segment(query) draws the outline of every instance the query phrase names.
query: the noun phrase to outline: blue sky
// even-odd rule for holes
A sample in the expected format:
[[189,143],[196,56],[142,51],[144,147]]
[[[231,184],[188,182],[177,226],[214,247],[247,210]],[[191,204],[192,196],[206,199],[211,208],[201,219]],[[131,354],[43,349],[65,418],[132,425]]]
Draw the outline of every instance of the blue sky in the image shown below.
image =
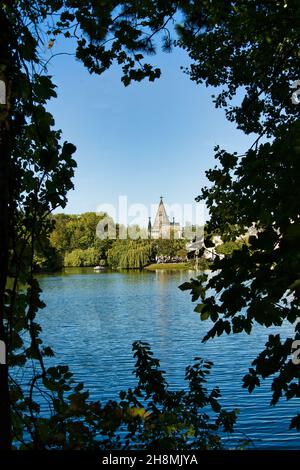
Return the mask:
[[[101,203],[117,204],[118,195],[127,195],[129,204],[140,203],[148,206],[159,201],[159,196],[163,195],[168,204],[194,203],[194,199],[207,182],[204,171],[215,164],[213,148],[217,143],[227,149],[241,153],[254,141],[253,137],[245,136],[225,119],[224,111],[215,109],[211,97],[215,90],[194,84],[181,70],[179,66],[188,64],[186,52],[176,49],[170,54],[160,52],[152,59],[162,70],[162,77],[153,83],[146,81],[135,83],[126,88],[120,81],[121,72],[117,65],[101,76],[90,75],[83,65],[70,56],[63,55],[53,58],[48,70],[57,86],[58,98],[50,102],[49,109],[54,115],[57,127],[63,129],[63,139],[73,142],[77,147],[76,160],[78,164],[74,181],[76,190],[69,192],[69,201],[65,213],[80,213],[86,211],[95,211]],[[53,53],[59,52],[54,46]]]

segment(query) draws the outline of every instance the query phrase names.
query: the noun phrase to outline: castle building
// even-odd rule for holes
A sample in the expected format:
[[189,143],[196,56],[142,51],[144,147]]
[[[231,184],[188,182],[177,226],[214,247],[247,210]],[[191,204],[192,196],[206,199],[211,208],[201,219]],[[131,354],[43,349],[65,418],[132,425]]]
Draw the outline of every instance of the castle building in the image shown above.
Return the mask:
[[151,217],[149,217],[148,230],[148,237],[154,239],[163,238],[167,239],[174,238],[182,238],[182,231],[179,223],[176,223],[174,218],[171,223],[166,211],[163,201],[163,197],[161,195],[160,201],[153,225],[153,227],[151,223]]

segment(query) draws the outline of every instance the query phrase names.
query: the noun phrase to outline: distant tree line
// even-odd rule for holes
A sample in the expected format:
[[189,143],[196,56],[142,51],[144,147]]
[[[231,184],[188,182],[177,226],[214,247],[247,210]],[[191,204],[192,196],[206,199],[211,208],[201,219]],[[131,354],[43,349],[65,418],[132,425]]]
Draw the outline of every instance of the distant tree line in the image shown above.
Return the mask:
[[96,230],[97,224],[105,216],[90,212],[78,215],[59,214],[50,216],[52,226],[52,230],[47,237],[38,238],[35,245],[34,266],[36,272],[46,271],[50,272],[57,271],[65,267],[84,267],[100,265],[114,268],[133,269],[140,269],[156,261],[159,256],[171,259],[177,258],[185,261],[187,255],[185,239],[141,239],[133,240],[129,238],[123,240],[118,237],[119,229],[117,225],[117,235],[115,239],[101,239],[97,237]]

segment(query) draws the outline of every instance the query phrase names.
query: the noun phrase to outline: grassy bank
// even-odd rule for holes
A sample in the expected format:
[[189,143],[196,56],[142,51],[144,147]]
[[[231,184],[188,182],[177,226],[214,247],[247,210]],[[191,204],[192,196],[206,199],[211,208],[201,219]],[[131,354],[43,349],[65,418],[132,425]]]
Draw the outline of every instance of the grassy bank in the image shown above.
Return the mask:
[[147,266],[143,269],[150,270],[182,270],[186,269],[186,270],[190,269],[194,269],[194,267],[192,264],[184,262],[180,262],[182,263],[164,263],[152,264],[148,266]]

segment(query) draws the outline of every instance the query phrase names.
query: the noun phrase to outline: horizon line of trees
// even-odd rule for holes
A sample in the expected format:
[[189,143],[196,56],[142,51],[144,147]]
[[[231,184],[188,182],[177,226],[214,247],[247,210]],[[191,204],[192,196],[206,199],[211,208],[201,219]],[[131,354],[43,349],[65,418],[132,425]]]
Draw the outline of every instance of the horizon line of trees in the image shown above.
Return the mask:
[[[47,236],[36,239],[34,258],[34,272],[55,272],[67,267],[92,267],[96,266],[126,269],[142,269],[152,263],[156,263],[158,258],[165,259],[169,262],[192,262],[196,261],[186,248],[187,240],[173,237],[169,238],[144,238],[144,231],[140,230],[141,236],[133,240],[130,236],[130,231],[127,226],[128,238],[124,239],[124,227],[120,230],[120,225],[116,223],[116,238],[103,238],[98,237],[97,226],[100,221],[105,218],[107,214],[98,214],[94,212],[87,212],[80,214],[57,214],[49,216],[53,228]],[[241,248],[244,243],[240,240],[227,240],[217,246],[215,250],[215,256],[230,256],[234,250]],[[197,266],[206,269],[209,265],[203,251],[197,257]],[[122,237],[118,236],[122,230]],[[135,233],[139,232],[138,226]]]

